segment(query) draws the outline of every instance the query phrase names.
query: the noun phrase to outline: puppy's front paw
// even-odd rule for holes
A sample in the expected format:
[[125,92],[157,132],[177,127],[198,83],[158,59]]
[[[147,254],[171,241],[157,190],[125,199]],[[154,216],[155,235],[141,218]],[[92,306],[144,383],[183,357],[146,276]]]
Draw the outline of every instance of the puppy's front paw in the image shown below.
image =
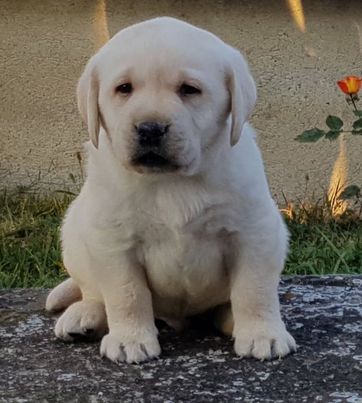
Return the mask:
[[234,346],[236,354],[242,357],[254,357],[261,360],[276,358],[280,358],[296,350],[296,344],[294,339],[287,331],[284,324],[281,320],[275,322],[261,321],[251,321],[244,321],[241,328],[234,332],[235,343]]
[[161,353],[161,349],[156,335],[149,331],[145,331],[142,336],[138,336],[136,331],[130,341],[130,339],[116,332],[111,332],[103,337],[100,350],[102,357],[106,357],[115,362],[125,361],[128,363],[138,363],[158,357]]
[[59,317],[55,327],[55,333],[56,337],[66,341],[71,341],[83,339],[88,339],[92,340],[101,338],[106,333],[107,327],[107,320],[104,305],[99,302],[93,301],[81,301],[73,304]]

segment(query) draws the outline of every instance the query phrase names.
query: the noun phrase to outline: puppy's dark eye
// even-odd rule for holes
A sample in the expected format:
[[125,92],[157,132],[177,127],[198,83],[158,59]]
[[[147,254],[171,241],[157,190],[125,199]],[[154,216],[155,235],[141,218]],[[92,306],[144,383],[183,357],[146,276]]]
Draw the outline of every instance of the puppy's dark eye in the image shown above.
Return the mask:
[[125,83],[116,87],[116,92],[123,94],[131,94],[133,90],[133,87],[131,83]]
[[188,84],[186,84],[185,83],[181,85],[179,89],[179,92],[181,96],[185,96],[192,95],[201,94],[201,90],[198,88]]

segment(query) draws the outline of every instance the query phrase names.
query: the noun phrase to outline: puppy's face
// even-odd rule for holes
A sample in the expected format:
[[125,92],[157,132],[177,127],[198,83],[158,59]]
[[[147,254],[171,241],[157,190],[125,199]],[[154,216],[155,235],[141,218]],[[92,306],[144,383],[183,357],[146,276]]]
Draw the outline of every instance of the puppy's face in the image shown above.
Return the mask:
[[100,91],[100,108],[107,131],[111,138],[114,150],[122,162],[129,168],[141,172],[161,172],[178,170],[187,174],[195,172],[199,166],[202,151],[220,131],[220,126],[225,124],[229,112],[228,97],[222,74],[215,71],[207,71],[205,64],[196,58],[190,64],[189,50],[183,46],[160,46],[151,39],[144,49],[127,47],[119,60],[106,59],[112,75]]
[[[239,115],[246,115],[251,104],[255,103],[255,86],[240,55],[213,35],[176,20],[165,18],[161,18],[136,25],[120,32],[92,59],[80,81],[78,89],[80,109],[87,123],[93,143],[97,146],[99,126],[102,125],[111,141],[114,152],[123,165],[140,173],[176,171],[185,175],[197,173],[206,150],[217,143],[218,137],[227,130],[228,118],[239,96]],[[244,80],[250,81],[245,90],[244,104],[240,104],[242,87],[238,88],[232,58],[240,58]],[[229,133],[236,130],[240,132],[244,117],[235,115]]]

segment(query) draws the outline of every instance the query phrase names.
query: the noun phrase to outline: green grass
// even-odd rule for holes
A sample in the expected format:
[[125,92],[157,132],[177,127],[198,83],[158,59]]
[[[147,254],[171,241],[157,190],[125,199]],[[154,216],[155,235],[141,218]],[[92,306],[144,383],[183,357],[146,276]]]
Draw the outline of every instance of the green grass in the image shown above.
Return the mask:
[[[71,195],[63,194],[58,194],[51,196],[38,196],[24,193],[13,195],[4,194],[0,195],[0,287],[52,287],[66,277],[61,261],[59,238],[59,226],[66,209],[72,199]],[[284,274],[303,274],[354,273],[362,273],[362,228],[361,221],[353,219],[342,222],[315,220],[310,220],[306,224],[302,220],[295,219],[287,221],[291,234],[291,250]]]
[[326,223],[320,222],[304,224],[289,220],[288,225],[291,237],[290,251],[284,274],[302,275],[311,274],[318,275],[343,273],[347,274],[362,273],[362,222],[353,220],[345,222],[337,222],[333,221]]
[[41,197],[27,194],[12,196],[3,193],[0,197],[0,288],[23,287],[51,287],[67,276],[61,262],[61,256],[59,240],[59,225],[71,198],[66,195],[54,197]]

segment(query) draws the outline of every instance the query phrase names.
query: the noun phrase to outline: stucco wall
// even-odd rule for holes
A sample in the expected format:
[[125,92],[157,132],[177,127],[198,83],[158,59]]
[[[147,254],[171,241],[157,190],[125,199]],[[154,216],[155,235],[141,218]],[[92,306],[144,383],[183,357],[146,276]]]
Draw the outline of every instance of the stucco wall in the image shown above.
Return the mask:
[[[192,0],[156,1],[106,0],[106,16],[102,15],[102,0],[20,0],[12,1],[0,0],[1,69],[0,82],[0,188],[33,183],[43,189],[64,189],[73,186],[73,180],[80,181],[81,173],[76,155],[87,135],[78,115],[74,94],[77,80],[89,56],[93,54],[106,35],[106,22],[111,35],[129,24],[155,16],[169,15],[181,18],[212,31],[245,53],[257,82],[259,98],[252,120],[259,133],[259,143],[262,148],[269,180],[273,194],[280,197],[282,191],[291,198],[303,195],[306,173],[310,178],[309,188],[320,192],[327,188],[332,170],[339,151],[339,143],[323,141],[313,145],[300,145],[292,139],[303,130],[323,122],[328,113],[349,116],[349,109],[335,84],[336,80],[348,74],[362,74],[362,1],[303,1],[306,29],[304,33],[294,24],[285,2],[281,0],[229,1],[196,1]],[[349,168],[348,181],[362,184],[362,139],[349,136],[346,143]]]

